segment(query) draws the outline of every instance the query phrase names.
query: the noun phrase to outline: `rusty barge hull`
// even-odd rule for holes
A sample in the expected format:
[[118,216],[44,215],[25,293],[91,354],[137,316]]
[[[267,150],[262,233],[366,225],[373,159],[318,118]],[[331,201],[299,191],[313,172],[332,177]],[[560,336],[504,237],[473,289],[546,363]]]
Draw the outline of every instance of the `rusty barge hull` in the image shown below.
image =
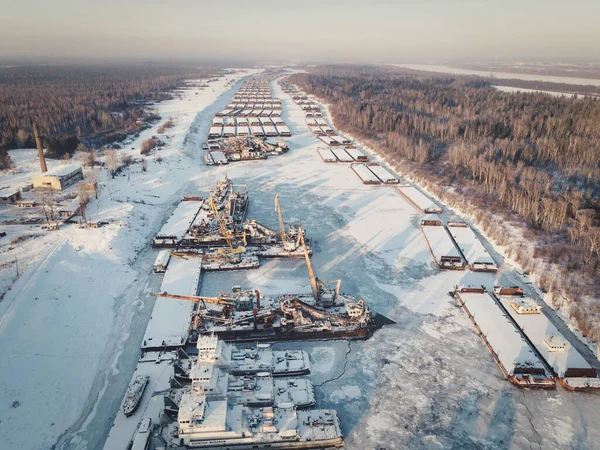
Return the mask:
[[[244,343],[262,341],[295,341],[318,340],[340,340],[344,339],[361,340],[367,339],[372,335],[374,330],[371,328],[360,328],[355,330],[331,330],[307,331],[303,332],[297,331],[283,331],[277,332],[272,330],[258,331],[251,331],[243,330],[235,331],[231,330],[223,331],[215,331],[214,334],[224,341],[232,343]],[[212,335],[214,331],[203,331],[199,333],[202,335]],[[190,343],[196,342],[191,338]]]
[[564,388],[570,391],[600,391],[600,385],[598,386],[574,386],[569,384],[563,379],[559,377],[560,378],[557,378],[558,383]]

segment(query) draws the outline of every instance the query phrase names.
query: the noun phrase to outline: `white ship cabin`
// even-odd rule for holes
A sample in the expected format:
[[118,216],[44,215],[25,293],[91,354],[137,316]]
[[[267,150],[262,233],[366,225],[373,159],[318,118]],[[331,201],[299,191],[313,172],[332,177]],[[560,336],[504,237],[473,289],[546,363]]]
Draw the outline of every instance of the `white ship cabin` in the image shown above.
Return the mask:
[[198,350],[198,363],[215,364],[227,364],[230,360],[229,355],[232,349],[226,345],[223,341],[219,340],[217,336],[211,335],[213,336],[202,336],[198,337],[197,345],[196,346]]
[[533,299],[525,297],[517,297],[510,300],[509,303],[512,308],[519,314],[539,314],[541,310],[541,305],[539,304]]
[[565,339],[559,336],[553,334],[553,335],[548,336],[544,339],[544,343],[547,347],[550,352],[562,352],[566,350],[568,344]]
[[193,441],[200,441],[228,437],[226,422],[227,412],[227,404],[226,400],[208,401],[205,395],[192,392],[183,394],[179,405],[178,420],[178,434],[181,444],[187,446],[194,446]]
[[217,395],[223,393],[218,385],[219,377],[219,369],[213,365],[194,364],[191,369],[190,376],[192,380],[191,386],[193,390],[198,393],[203,393],[207,395]]

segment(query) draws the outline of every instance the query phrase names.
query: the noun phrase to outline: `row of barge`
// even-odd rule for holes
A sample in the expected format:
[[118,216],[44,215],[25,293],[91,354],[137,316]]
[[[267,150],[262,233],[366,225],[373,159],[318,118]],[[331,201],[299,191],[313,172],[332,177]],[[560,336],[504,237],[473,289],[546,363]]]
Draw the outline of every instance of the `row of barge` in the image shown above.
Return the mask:
[[[464,309],[504,374],[514,384],[520,387],[556,388],[556,383],[570,390],[600,389],[600,381],[597,372],[568,341],[546,315],[541,312],[541,306],[535,300],[525,297],[521,288],[496,287],[491,295],[482,287],[463,287],[455,289],[453,294]],[[475,272],[497,272],[498,266],[474,231],[467,223],[460,221],[449,221],[444,225],[438,215],[443,209],[413,185],[397,185],[397,190],[411,204],[425,215],[420,222],[420,228],[437,267],[443,269],[463,270],[467,268]],[[351,164],[353,169],[365,184],[378,184],[386,182],[387,176],[381,177],[367,164]],[[321,137],[332,129],[321,119],[307,118],[307,124],[312,132]],[[286,90],[298,104],[315,106],[304,93],[299,92],[294,86],[288,85]],[[327,150],[320,149],[319,153],[324,162],[344,161],[345,157],[339,158],[330,146]],[[398,182],[390,177],[390,185]]]
[[541,305],[533,299],[525,296],[522,289],[515,287],[507,287],[496,286],[491,294],[484,287],[470,286],[461,286],[454,289],[453,296],[463,308],[503,373],[510,382],[519,387],[554,389],[557,382],[563,387],[569,390],[600,390],[600,380],[596,369],[590,365],[576,348],[572,346],[559,330],[541,310]]
[[442,269],[463,270],[467,267],[472,271],[487,272],[496,272],[498,267],[470,226],[466,222],[454,221],[448,222],[445,227],[438,215],[434,214],[428,214],[420,221],[420,228],[437,266]]
[[233,162],[266,159],[270,156],[280,155],[288,151],[288,147],[284,140],[280,139],[275,143],[267,142],[268,138],[291,137],[292,133],[281,116],[281,99],[273,98],[269,84],[274,75],[265,75],[247,81],[242,85],[227,108],[215,115],[208,133],[208,141],[202,146],[207,151],[204,156],[205,164],[210,165],[225,165]]
[[377,163],[368,163],[368,156],[356,147],[353,142],[336,131],[324,118],[320,106],[311,100],[295,86],[289,83],[286,78],[279,82],[284,92],[291,96],[292,100],[305,111],[305,120],[310,131],[322,142],[328,147],[316,149],[324,163],[351,163],[351,168],[364,184],[372,185],[385,184],[398,184],[399,180],[392,172]]

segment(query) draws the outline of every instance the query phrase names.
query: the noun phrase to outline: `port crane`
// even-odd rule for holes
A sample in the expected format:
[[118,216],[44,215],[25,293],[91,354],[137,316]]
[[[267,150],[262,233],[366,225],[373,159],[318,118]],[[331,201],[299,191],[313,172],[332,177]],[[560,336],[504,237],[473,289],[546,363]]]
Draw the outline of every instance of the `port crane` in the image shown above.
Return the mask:
[[283,247],[285,251],[290,252],[294,251],[299,245],[298,240],[295,242],[293,241],[291,236],[286,232],[285,223],[282,215],[279,197],[278,192],[275,196],[275,210],[278,216],[279,225],[280,231],[280,235],[282,242]]
[[[309,254],[301,227],[298,226],[299,239],[303,248],[313,296],[318,304],[324,307],[334,306],[338,295],[341,283],[341,280],[334,280],[323,282],[316,277],[311,263]],[[335,283],[334,287],[330,286]]]
[[218,251],[219,255],[224,256],[231,256],[240,254],[244,252],[244,248],[240,246],[234,249],[234,237],[232,233],[228,230],[226,225],[219,213],[214,201],[214,199],[211,195],[210,200],[210,206],[213,213],[217,219],[223,236],[228,245],[229,249],[219,249]]

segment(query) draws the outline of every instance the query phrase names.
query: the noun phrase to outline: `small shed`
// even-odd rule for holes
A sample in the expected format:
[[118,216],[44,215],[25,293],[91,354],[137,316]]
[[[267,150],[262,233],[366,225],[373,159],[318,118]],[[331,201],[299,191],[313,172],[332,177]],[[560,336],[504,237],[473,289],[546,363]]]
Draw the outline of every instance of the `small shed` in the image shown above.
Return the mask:
[[21,193],[18,189],[14,189],[10,188],[11,189],[4,189],[0,191],[0,204],[11,204],[15,203],[20,200],[21,200]]

